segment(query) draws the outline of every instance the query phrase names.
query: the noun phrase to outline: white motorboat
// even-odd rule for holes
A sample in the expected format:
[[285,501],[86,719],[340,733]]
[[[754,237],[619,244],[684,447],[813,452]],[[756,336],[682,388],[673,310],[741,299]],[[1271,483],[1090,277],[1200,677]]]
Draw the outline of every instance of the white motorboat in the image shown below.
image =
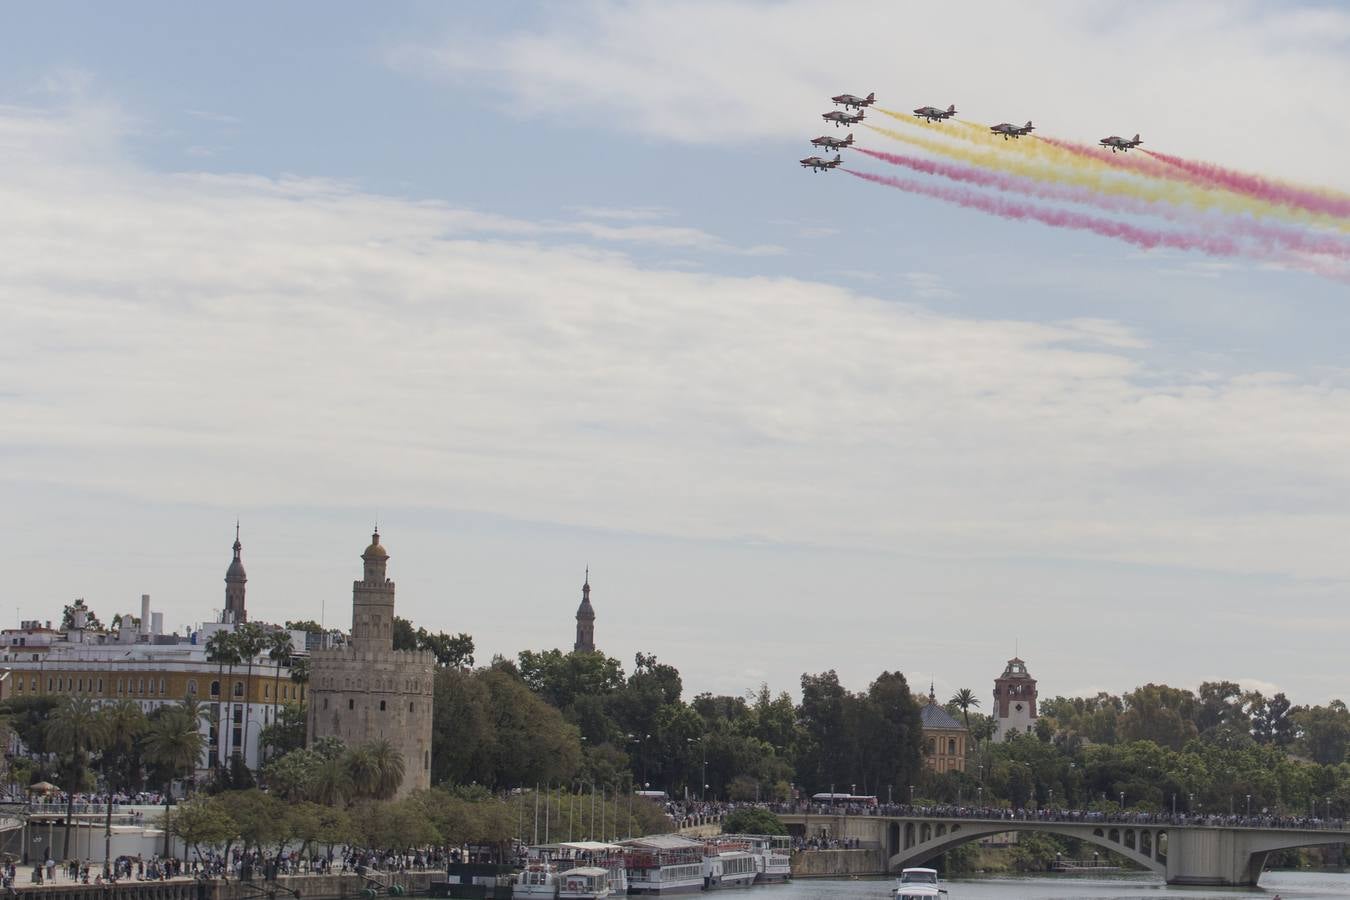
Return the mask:
[[934,898],[947,894],[946,890],[940,887],[937,870],[930,868],[922,868],[916,867],[904,869],[892,894],[893,900],[921,900]]
[[559,891],[558,896],[559,900],[606,900],[612,893],[609,882],[609,870],[596,866],[586,866],[567,870],[558,876]]
[[512,900],[554,900],[558,894],[557,867],[546,861],[530,862],[517,876],[512,886]]

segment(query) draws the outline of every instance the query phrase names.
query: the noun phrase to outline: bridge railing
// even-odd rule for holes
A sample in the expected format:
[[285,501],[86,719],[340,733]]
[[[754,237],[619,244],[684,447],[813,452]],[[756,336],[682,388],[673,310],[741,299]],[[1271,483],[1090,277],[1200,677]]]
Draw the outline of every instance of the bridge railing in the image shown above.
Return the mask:
[[902,804],[830,804],[790,802],[763,805],[774,813],[823,816],[839,815],[1020,822],[1038,822],[1094,825],[1098,824],[1148,826],[1315,830],[1347,831],[1347,821],[1336,817],[1217,814],[1156,813],[1136,811],[1106,812],[1098,810],[1044,809],[950,806],[925,806]]

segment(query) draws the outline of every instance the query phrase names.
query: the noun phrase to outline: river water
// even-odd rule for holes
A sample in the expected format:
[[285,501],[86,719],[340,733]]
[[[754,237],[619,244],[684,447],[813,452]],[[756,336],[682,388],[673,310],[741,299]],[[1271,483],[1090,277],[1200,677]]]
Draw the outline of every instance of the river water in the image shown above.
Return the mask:
[[[1350,874],[1294,872],[1268,872],[1262,875],[1258,889],[1167,887],[1157,877],[1143,874],[1111,877],[1062,876],[978,877],[944,880],[948,900],[1131,900],[1177,898],[1188,900],[1209,900],[1213,898],[1271,898],[1278,893],[1283,900],[1301,898],[1350,898]],[[753,890],[772,892],[772,900],[887,900],[895,879],[859,879],[855,880],[801,879],[786,885]]]

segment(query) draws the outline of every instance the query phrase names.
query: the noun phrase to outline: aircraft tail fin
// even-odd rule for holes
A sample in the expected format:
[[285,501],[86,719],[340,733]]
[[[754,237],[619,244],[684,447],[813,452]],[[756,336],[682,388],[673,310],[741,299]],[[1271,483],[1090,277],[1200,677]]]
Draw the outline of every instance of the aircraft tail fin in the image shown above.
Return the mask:
[[951,114],[955,114],[957,111],[955,105],[950,105],[947,111]]
[[853,133],[850,132],[846,137],[845,143],[852,143],[853,139]]
[[1136,133],[1133,139],[1132,138],[1133,142],[1137,144],[1142,143],[1139,133]]
[[873,93],[869,93],[866,99],[869,101],[874,101],[875,97],[874,91]]
[[841,154],[837,153],[834,162],[837,163],[841,162],[842,160]]
[[1025,126],[1026,128],[1030,129],[1034,127],[1032,121],[1028,120]]

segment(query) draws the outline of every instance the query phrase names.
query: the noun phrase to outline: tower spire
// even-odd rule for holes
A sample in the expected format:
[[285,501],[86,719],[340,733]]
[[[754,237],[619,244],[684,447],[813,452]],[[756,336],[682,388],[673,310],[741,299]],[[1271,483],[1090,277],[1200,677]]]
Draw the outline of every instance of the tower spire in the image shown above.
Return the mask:
[[242,547],[240,536],[240,522],[236,519],[236,536],[232,547],[233,557],[225,575],[226,589],[226,600],[223,620],[232,623],[241,623],[247,621],[245,602],[245,595],[247,578],[241,557]]

